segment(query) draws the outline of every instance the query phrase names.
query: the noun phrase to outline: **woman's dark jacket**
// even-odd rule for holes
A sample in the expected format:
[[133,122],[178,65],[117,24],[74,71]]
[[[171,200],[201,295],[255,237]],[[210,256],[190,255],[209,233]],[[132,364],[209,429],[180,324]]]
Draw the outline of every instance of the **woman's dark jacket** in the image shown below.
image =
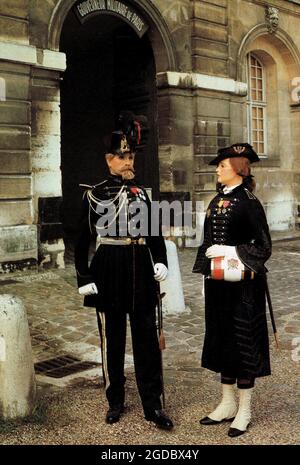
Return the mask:
[[[202,357],[202,366],[217,372],[227,373],[233,377],[245,378],[263,376],[270,374],[268,335],[266,318],[265,279],[266,268],[265,263],[271,254],[271,240],[265,214],[262,206],[254,194],[247,189],[246,185],[242,184],[234,189],[231,193],[224,194],[221,190],[210,203],[208,207],[204,224],[204,239],[199,248],[194,267],[192,272],[205,274],[205,309],[206,331]],[[210,260],[205,255],[206,250],[213,244],[234,246],[241,261],[250,269],[255,272],[255,279],[236,282],[217,281],[209,278],[210,274]]]

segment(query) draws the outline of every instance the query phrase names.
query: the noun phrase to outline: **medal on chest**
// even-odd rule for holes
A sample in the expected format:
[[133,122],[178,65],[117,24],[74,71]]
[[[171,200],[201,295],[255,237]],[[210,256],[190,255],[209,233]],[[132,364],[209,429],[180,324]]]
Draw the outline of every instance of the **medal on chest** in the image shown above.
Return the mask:
[[221,199],[218,203],[217,206],[217,213],[219,214],[224,213],[222,214],[226,214],[227,210],[227,209],[231,204],[232,203],[228,200]]
[[146,198],[144,194],[143,190],[137,187],[132,187],[131,186],[130,191],[135,197],[137,201],[141,201],[142,200],[146,201]]

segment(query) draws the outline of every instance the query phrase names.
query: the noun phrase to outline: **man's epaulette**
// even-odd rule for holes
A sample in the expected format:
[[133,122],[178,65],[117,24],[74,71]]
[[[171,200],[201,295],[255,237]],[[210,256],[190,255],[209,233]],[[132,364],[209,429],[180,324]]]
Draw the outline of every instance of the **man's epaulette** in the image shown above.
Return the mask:
[[87,196],[88,192],[92,192],[90,191],[92,190],[94,186],[93,186],[86,184],[79,184],[79,187],[83,189],[82,200]]
[[95,188],[96,187],[100,186],[108,181],[107,180],[106,178],[105,180],[95,185],[81,184],[78,185],[85,190],[91,190]]
[[93,188],[103,185],[103,184],[108,182],[108,180],[106,179],[101,182],[93,186]]
[[244,186],[244,191],[245,191],[249,199],[256,200],[257,200],[256,196],[246,188]]
[[83,199],[86,194],[87,196],[87,193],[92,191],[95,188],[102,185],[103,184],[107,182],[107,179],[105,179],[105,180],[95,185],[81,184],[79,184],[79,188],[80,187],[84,190],[83,195]]
[[79,184],[79,188],[80,187],[85,190],[89,190],[93,189],[94,186],[86,184]]

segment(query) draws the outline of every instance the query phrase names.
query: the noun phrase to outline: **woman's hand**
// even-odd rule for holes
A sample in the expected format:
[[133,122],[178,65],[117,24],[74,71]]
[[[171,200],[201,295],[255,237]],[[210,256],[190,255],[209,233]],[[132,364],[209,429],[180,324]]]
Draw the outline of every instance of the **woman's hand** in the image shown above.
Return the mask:
[[221,257],[228,256],[237,257],[235,246],[218,245],[216,244],[208,248],[205,254],[207,258],[211,259],[217,257]]

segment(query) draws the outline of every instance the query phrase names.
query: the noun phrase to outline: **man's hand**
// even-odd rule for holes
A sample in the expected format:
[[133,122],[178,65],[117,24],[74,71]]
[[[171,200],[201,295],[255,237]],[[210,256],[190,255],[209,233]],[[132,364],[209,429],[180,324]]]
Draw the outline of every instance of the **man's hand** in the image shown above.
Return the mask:
[[154,277],[156,281],[161,281],[165,280],[168,274],[168,270],[166,266],[165,265],[161,263],[158,263],[154,265]]
[[205,254],[207,258],[211,259],[217,257],[221,257],[228,256],[237,257],[235,246],[218,245],[216,244],[208,248]]
[[86,296],[96,294],[98,294],[98,290],[96,284],[94,283],[89,283],[89,284],[79,287],[78,291],[80,295]]

